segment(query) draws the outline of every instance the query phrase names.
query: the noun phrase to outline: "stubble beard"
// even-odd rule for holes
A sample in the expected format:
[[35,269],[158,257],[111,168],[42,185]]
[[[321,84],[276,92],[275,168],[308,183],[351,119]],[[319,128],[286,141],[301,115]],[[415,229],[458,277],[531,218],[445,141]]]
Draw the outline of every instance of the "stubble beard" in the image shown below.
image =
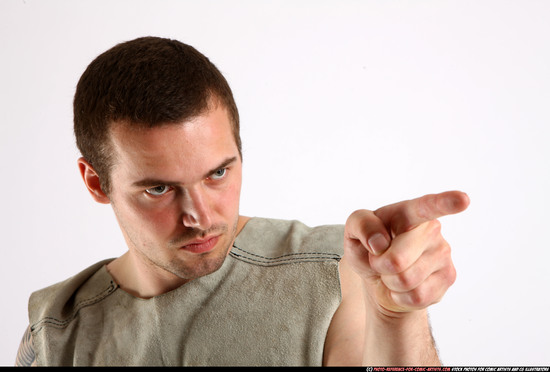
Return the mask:
[[[236,236],[238,217],[238,213],[231,228],[226,224],[218,224],[207,230],[189,229],[183,234],[169,241],[166,247],[155,248],[153,244],[149,244],[131,234],[126,230],[128,238],[134,246],[136,252],[149,267],[156,271],[159,268],[187,282],[194,279],[211,274],[216,271],[223,265]],[[220,239],[217,244],[223,244],[223,246],[216,247],[211,251],[199,254],[193,254],[191,259],[183,257],[178,251],[181,247],[185,243],[196,238],[201,238],[214,235],[220,235]],[[171,252],[171,258],[166,260],[148,253],[158,251],[166,251]],[[143,249],[136,249],[141,246]]]
[[234,222],[233,226],[229,227],[227,224],[217,225],[205,231],[191,231],[183,236],[170,241],[170,245],[171,249],[176,250],[180,249],[181,245],[190,240],[207,236],[216,235],[220,235],[220,241],[216,244],[223,244],[223,246],[214,247],[214,250],[196,255],[195,262],[191,267],[185,259],[180,259],[176,257],[170,261],[168,265],[164,269],[182,279],[187,280],[195,279],[212,273],[218,270],[223,264],[233,244],[236,235],[238,215]]

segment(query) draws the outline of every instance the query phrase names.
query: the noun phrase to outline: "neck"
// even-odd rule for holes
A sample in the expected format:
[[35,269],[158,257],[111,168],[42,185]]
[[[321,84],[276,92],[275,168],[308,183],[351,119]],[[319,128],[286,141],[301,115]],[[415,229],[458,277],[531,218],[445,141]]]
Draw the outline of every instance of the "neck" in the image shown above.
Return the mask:
[[[160,270],[151,263],[144,257],[137,257],[138,253],[134,250],[129,250],[124,254],[111,262],[106,266],[109,273],[122,290],[136,297],[146,299],[157,296],[175,289],[188,282],[190,280],[181,278],[172,273],[164,270]],[[239,216],[237,224],[236,235],[238,235],[250,219],[250,217]]]

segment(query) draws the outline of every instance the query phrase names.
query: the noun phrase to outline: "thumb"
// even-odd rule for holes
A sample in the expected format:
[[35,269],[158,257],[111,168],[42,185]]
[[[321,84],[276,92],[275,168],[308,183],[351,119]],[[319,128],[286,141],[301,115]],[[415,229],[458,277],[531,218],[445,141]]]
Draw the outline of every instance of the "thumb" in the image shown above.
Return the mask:
[[350,215],[345,225],[345,232],[344,237],[350,247],[356,247],[352,249],[357,249],[357,242],[360,242],[362,247],[374,255],[378,255],[382,253],[389,247],[391,240],[390,236],[382,220],[371,211],[367,210],[357,210]]

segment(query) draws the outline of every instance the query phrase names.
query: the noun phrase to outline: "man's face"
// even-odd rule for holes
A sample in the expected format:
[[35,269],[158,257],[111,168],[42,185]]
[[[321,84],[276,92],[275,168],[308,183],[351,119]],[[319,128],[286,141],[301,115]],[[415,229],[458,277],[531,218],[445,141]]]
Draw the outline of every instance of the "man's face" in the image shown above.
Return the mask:
[[232,244],[236,234],[242,173],[242,162],[233,136],[232,129],[226,110],[219,104],[218,107],[190,121],[179,124],[169,124],[151,129],[131,129],[123,123],[115,123],[111,130],[114,160],[111,176],[112,189],[109,196],[116,216],[135,263],[162,280],[180,280],[184,282],[213,272],[221,266]]

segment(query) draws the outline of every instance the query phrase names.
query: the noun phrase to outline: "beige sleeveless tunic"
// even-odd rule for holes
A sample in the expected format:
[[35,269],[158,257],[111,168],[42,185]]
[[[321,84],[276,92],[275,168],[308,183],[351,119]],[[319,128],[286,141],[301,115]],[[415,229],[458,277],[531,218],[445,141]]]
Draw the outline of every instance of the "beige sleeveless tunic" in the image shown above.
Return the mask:
[[228,366],[247,365],[258,366],[277,365],[308,366],[321,365],[325,338],[331,319],[341,300],[338,264],[343,252],[343,226],[325,226],[310,228],[299,222],[252,218],[238,236],[225,262],[218,271],[190,282],[170,292],[148,299],[137,298],[120,289],[106,270],[105,265],[109,260],[99,262],[70,279],[33,293],[29,302],[29,314],[34,348],[38,365],[139,365],[158,366],[163,365]]

